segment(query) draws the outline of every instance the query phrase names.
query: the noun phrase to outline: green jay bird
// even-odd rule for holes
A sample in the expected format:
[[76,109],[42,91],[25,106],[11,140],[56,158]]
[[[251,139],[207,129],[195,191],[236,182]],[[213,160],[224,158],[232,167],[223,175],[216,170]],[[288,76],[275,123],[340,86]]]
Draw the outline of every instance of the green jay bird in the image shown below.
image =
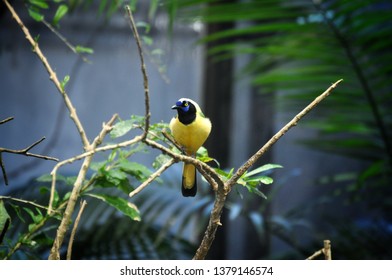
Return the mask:
[[[189,156],[195,157],[197,151],[204,143],[210,134],[212,125],[209,119],[205,117],[197,103],[189,98],[181,98],[171,108],[177,110],[177,115],[172,118],[169,126],[172,134],[176,142],[182,147],[185,154]],[[195,196],[197,192],[196,169],[194,165],[184,162],[182,178],[182,193],[184,197]]]

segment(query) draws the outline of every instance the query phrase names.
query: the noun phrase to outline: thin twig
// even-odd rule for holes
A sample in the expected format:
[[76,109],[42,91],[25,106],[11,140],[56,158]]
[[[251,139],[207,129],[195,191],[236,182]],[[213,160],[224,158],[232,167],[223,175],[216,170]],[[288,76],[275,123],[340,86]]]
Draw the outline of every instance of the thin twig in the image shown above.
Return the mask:
[[216,230],[220,224],[220,219],[222,212],[228,193],[231,191],[232,187],[243,174],[267,151],[290,129],[296,125],[303,117],[313,109],[324,99],[329,95],[332,91],[342,80],[338,80],[323,93],[320,95],[300,112],[277,133],[260,149],[241,166],[228,181],[225,182],[223,186],[218,188],[213,209],[211,213],[209,222],[201,243],[195,254],[194,259],[205,259],[208,252],[215,237]]
[[80,56],[83,61],[87,63],[90,63],[90,61],[83,55],[79,52],[77,51],[76,47],[67,40],[67,38],[66,38],[48,22],[44,19],[42,19],[42,23],[52,32],[69,48],[72,52]]
[[162,134],[165,138],[171,142],[178,150],[183,151],[183,149],[174,139],[174,138],[165,131],[163,131]]
[[288,130],[297,125],[300,120],[313,109],[323,100],[330,95],[331,92],[336,88],[339,83],[343,81],[343,79],[340,79],[329,87],[329,88],[316,98],[289,122],[280,130],[261,148],[241,166],[225,184],[225,187],[229,190],[248,169],[267,151],[285,134]]
[[36,54],[43,64],[49,75],[50,80],[52,81],[59,92],[62,96],[66,106],[69,109],[70,117],[73,121],[81,137],[84,148],[87,149],[90,144],[84,129],[80,121],[75,109],[64,88],[61,84],[58,78],[56,73],[51,66],[42,52],[37,41],[32,37],[29,31],[20,18],[16,12],[7,0],[3,0],[8,9],[11,13],[13,17],[20,27],[25,35],[25,37],[31,45],[34,53]]
[[31,201],[21,199],[12,197],[10,196],[0,196],[0,199],[6,199],[15,201],[20,202],[25,204],[29,204],[39,208],[47,210],[48,208],[48,207],[41,205]]
[[83,200],[82,204],[81,202],[81,206],[78,214],[75,220],[71,234],[70,239],[68,246],[67,253],[67,260],[71,260],[72,253],[72,249],[73,243],[78,225],[82,214],[87,204],[86,200]]
[[29,152],[31,149],[39,144],[44,140],[45,140],[45,137],[44,137],[39,140],[35,142],[29,146],[23,149],[18,150],[2,148],[0,146],[0,153],[7,153],[18,154],[30,157],[34,157],[47,160],[60,161],[56,158],[38,154],[30,153]]
[[56,158],[38,154],[30,153],[29,151],[33,148],[39,144],[44,140],[45,140],[45,137],[44,137],[29,146],[23,149],[18,150],[3,148],[0,147],[0,165],[2,172],[5,184],[6,185],[8,185],[8,179],[4,164],[2,157],[2,153],[7,153],[23,155],[29,157],[33,157],[42,159],[47,160],[60,161]]
[[129,192],[129,197],[133,197],[134,196],[140,192],[146,187],[153,181],[158,177],[167,169],[172,165],[176,162],[175,161],[174,159],[171,159],[164,164],[156,171],[152,174],[140,185],[130,193]]
[[1,125],[5,123],[13,120],[15,118],[13,117],[9,117],[5,119],[0,121],[0,125]]
[[323,254],[323,249],[321,249],[317,251],[307,258],[305,259],[308,260],[313,260],[319,256]]
[[125,9],[128,15],[130,27],[131,27],[137,46],[140,59],[141,73],[142,71],[145,97],[145,125],[143,137],[144,138],[147,136],[150,124],[150,115],[151,115],[150,111],[149,88],[148,76],[147,74],[142,47],[140,37],[134,19],[133,14],[129,5],[125,5]]
[[5,185],[8,185],[8,178],[5,168],[4,163],[2,157],[2,153],[0,153],[0,165],[2,172],[4,180]]

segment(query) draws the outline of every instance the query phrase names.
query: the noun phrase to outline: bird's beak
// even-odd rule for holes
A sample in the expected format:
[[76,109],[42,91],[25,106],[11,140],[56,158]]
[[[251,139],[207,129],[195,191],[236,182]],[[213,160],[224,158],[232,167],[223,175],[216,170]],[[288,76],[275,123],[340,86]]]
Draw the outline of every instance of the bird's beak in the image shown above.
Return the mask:
[[181,108],[179,106],[175,105],[174,105],[170,108],[172,109],[176,109]]

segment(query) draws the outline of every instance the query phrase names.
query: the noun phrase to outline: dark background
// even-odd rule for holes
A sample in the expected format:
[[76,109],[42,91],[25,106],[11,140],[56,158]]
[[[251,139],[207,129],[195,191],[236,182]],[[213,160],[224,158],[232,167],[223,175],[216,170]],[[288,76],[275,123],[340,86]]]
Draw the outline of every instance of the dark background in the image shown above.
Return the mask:
[[[333,259],[387,259],[391,257],[391,152],[388,148],[391,144],[391,55],[391,5],[382,0],[351,7],[344,1],[329,1],[321,7],[301,3],[305,1],[249,1],[256,6],[247,17],[246,3],[239,1],[221,1],[214,5],[184,7],[172,18],[165,5],[151,18],[149,1],[139,1],[135,19],[151,23],[152,28],[149,34],[154,41],[153,47],[164,51],[160,62],[146,60],[150,84],[152,122],[169,121],[173,114],[169,107],[180,97],[196,99],[213,123],[213,130],[206,144],[210,155],[218,160],[223,168],[237,168],[304,106],[339,78],[345,81],[298,126],[289,131],[257,164],[276,163],[285,167],[270,174],[276,182],[260,188],[268,197],[267,201],[240,189],[232,193],[209,258],[224,259],[303,259],[322,247],[324,239],[331,239]],[[73,43],[93,48],[95,53],[87,56],[91,63],[84,63],[80,56],[73,53],[45,26],[29,17],[23,1],[10,1],[34,36],[39,34],[40,46],[59,77],[71,76],[67,89],[90,139],[100,131],[102,123],[116,113],[126,120],[132,114],[143,115],[143,87],[136,48],[122,7],[110,14],[104,9],[99,13],[99,0],[87,5],[78,5],[60,22],[60,32]],[[195,200],[182,198],[179,189],[181,165],[177,163],[162,176],[164,186],[151,186],[137,201],[144,222],[136,223],[101,205],[89,206],[84,215],[74,251],[74,258],[151,258],[191,258],[205,227],[213,196],[205,183]],[[0,127],[0,146],[14,149],[25,147],[44,136],[48,139],[35,148],[35,152],[65,159],[80,153],[82,148],[78,134],[62,102],[41,63],[33,53],[23,34],[4,6],[0,3],[0,120],[13,115],[15,120]],[[39,185],[34,179],[51,171],[54,163],[8,154],[3,156],[10,182],[9,186],[0,185],[0,194],[40,200],[36,192]],[[258,33],[235,34],[236,30],[272,23],[270,17],[263,18],[264,10],[273,6],[277,15],[274,20],[291,24],[298,29],[291,35],[289,27],[278,33],[271,29]],[[195,43],[207,35],[229,30],[234,33],[219,40]],[[46,258],[47,250],[41,248],[33,253],[18,253],[15,258]],[[136,155],[134,160],[148,165],[157,152]],[[74,176],[81,164],[62,167],[61,174]],[[236,51],[210,53],[225,44],[238,46]],[[373,111],[376,106],[385,128],[381,127]],[[179,214],[187,208],[192,209],[186,219]],[[290,15],[285,14],[289,2],[293,7]],[[302,71],[304,65],[314,67],[310,72]],[[164,75],[158,70],[161,65],[167,67]],[[13,233],[24,227],[13,225]],[[306,29],[300,31],[303,22],[309,23]],[[253,52],[240,51],[251,47]],[[153,205],[162,196],[159,206]],[[224,19],[232,13],[231,20]]]

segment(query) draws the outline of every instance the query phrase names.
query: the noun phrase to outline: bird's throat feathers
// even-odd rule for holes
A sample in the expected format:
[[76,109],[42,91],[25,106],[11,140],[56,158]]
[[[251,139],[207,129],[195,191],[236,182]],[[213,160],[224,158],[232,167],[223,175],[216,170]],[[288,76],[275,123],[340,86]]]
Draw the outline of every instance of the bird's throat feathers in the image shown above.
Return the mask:
[[184,112],[180,110],[178,112],[178,118],[181,123],[185,125],[188,125],[192,123],[196,118],[196,113],[195,111],[193,112],[190,111]]

